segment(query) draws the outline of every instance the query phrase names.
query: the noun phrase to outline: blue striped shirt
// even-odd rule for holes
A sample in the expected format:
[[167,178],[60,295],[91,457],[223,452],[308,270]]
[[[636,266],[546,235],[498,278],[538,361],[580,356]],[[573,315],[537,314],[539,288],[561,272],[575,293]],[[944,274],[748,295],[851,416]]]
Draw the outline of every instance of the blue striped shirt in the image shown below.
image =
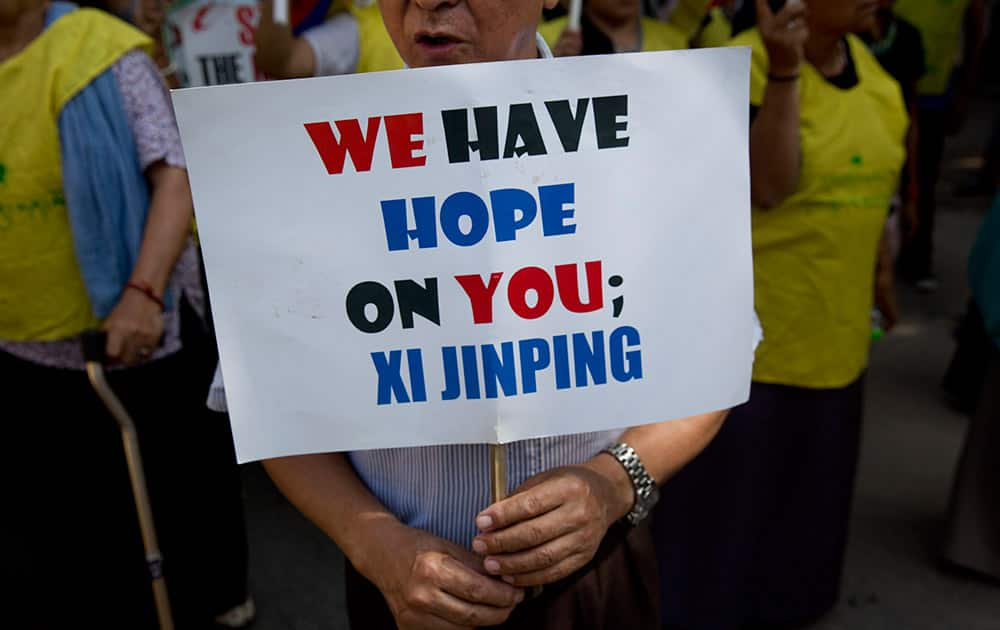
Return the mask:
[[[409,526],[425,530],[468,548],[478,531],[474,523],[476,515],[490,504],[490,465],[489,446],[484,444],[470,444],[357,451],[349,453],[350,460],[359,476],[369,489],[396,517]],[[584,462],[615,442],[624,430],[609,431],[534,439],[507,444],[507,491],[512,492],[530,477],[550,469]]]

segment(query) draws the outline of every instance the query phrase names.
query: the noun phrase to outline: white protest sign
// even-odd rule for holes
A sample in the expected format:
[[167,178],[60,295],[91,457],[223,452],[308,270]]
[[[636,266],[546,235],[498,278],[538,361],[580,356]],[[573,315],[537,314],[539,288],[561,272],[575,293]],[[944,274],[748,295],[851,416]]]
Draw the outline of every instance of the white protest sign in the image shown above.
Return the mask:
[[203,86],[251,82],[264,78],[256,69],[255,54],[255,35],[260,16],[260,8],[258,3],[235,0],[193,2],[170,12],[167,17],[171,57],[181,70],[186,86]]
[[300,453],[453,443],[499,442],[644,424],[730,407],[748,398],[754,334],[748,155],[748,49],[716,49],[482,64],[185,90],[173,93],[193,190],[238,455],[241,461]]

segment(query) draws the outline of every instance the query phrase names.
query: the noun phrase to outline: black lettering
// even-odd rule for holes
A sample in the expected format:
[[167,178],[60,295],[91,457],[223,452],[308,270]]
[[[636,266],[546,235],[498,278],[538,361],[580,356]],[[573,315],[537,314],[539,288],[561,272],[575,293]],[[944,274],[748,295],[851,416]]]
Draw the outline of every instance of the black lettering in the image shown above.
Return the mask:
[[627,147],[630,139],[626,136],[619,137],[619,133],[627,130],[627,120],[618,121],[618,116],[627,117],[628,111],[628,98],[626,94],[617,96],[599,97],[593,98],[593,102],[597,143],[599,149],[622,147]]
[[461,163],[470,161],[470,151],[477,151],[481,160],[494,160],[499,158],[498,117],[498,108],[494,106],[474,108],[473,113],[476,129],[476,140],[469,139],[468,110],[462,109],[442,111],[442,120],[445,132],[449,163]]
[[[534,155],[546,155],[546,148],[534,113],[533,106],[529,103],[519,103],[510,106],[504,154],[503,158],[510,158],[516,154],[519,158],[525,154]],[[518,146],[518,139],[523,140],[523,145]]]
[[213,85],[212,76],[209,71],[209,65],[210,57],[203,56],[199,56],[198,59],[202,74],[202,83],[205,85]]
[[574,152],[578,150],[589,101],[589,98],[577,99],[576,112],[572,111],[568,100],[548,101],[545,104],[565,152]]
[[[370,281],[360,283],[350,290],[346,299],[346,308],[348,317],[353,325],[361,332],[370,333],[377,333],[383,331],[392,321],[395,309],[392,296],[388,289],[379,283]],[[374,321],[369,321],[365,314],[365,309],[368,304],[374,304],[378,310]]]
[[440,327],[439,300],[437,278],[424,278],[425,287],[412,280],[399,280],[394,283],[403,329],[414,328],[414,313],[418,314]]

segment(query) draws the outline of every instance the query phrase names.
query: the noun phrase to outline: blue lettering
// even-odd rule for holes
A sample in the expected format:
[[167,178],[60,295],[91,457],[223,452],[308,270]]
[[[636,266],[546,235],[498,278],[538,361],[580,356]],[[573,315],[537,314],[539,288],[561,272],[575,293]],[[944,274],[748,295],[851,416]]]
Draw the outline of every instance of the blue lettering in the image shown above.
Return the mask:
[[576,233],[576,224],[567,224],[566,221],[573,218],[575,211],[573,207],[566,208],[566,204],[573,204],[575,199],[575,183],[570,183],[542,186],[538,189],[541,209],[543,232],[544,236],[556,236]]
[[384,201],[380,202],[387,244],[390,251],[409,250],[409,240],[416,240],[419,248],[432,248],[437,246],[437,237],[435,215],[435,197],[418,197],[411,200],[416,228],[409,230],[406,209],[406,201],[402,199]]
[[522,376],[522,393],[535,393],[537,389],[536,372],[549,366],[550,360],[549,344],[546,340],[537,338],[523,340],[519,342],[520,365]]
[[512,396],[517,394],[517,378],[513,342],[502,342],[501,347],[502,358],[497,354],[496,345],[481,345],[482,353],[484,381],[486,392],[486,398],[498,398],[498,382],[505,396]]
[[[524,228],[531,224],[537,215],[537,206],[534,196],[525,190],[511,188],[495,190],[490,192],[490,201],[493,212],[495,234],[497,242],[512,241],[516,239],[516,231]],[[515,216],[519,210],[521,215],[519,219]]]
[[460,379],[458,375],[458,365],[457,352],[455,346],[447,346],[442,348],[442,359],[445,382],[445,389],[441,392],[442,400],[454,400],[458,398],[461,392],[461,386]]
[[640,334],[634,327],[624,326],[616,329],[609,335],[610,357],[612,374],[617,381],[622,382],[642,378],[642,370],[641,351],[637,349],[627,352],[623,349],[627,347],[634,348],[640,344]]
[[556,386],[557,390],[569,389],[571,385],[570,379],[569,368],[568,342],[566,335],[559,335],[553,338],[553,350]]
[[[487,232],[489,227],[489,211],[484,201],[478,196],[470,192],[457,192],[449,196],[442,205],[440,219],[442,231],[449,240],[456,245],[465,247],[472,246],[480,242]],[[469,216],[471,223],[468,233],[464,233],[458,223],[461,216]]]
[[461,347],[462,356],[463,370],[466,386],[466,399],[480,399],[480,388],[478,372],[478,362],[476,352],[476,346],[468,345]]
[[407,349],[407,358],[411,387],[413,391],[412,398],[414,402],[426,402],[427,398],[422,359],[422,353],[420,349]]
[[399,403],[409,403],[410,399],[400,372],[402,360],[402,350],[394,350],[389,353],[388,360],[383,352],[371,352],[378,378],[377,399],[377,405],[384,405],[391,404],[394,396]]
[[572,334],[573,346],[573,356],[575,371],[576,387],[588,386],[588,372],[594,384],[605,384],[607,380],[604,344],[604,336],[602,331],[594,331],[592,335],[593,343],[589,344],[586,333],[576,333]]

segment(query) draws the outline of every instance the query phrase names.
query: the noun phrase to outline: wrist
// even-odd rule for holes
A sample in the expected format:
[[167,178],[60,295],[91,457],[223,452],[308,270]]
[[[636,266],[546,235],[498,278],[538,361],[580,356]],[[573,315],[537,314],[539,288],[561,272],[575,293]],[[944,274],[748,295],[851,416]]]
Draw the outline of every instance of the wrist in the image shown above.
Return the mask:
[[774,84],[793,84],[799,81],[800,76],[798,72],[793,73],[769,73],[767,77],[769,85]]
[[802,62],[799,60],[776,60],[772,57],[767,66],[767,70],[769,74],[782,75],[796,75],[800,73],[802,66]]
[[384,592],[384,582],[392,572],[387,570],[393,562],[410,555],[406,552],[412,545],[417,531],[405,525],[388,512],[373,517],[360,519],[347,529],[352,535],[344,542],[342,550],[347,558],[358,572]]
[[609,526],[626,516],[632,509],[635,503],[635,490],[631,479],[624,467],[610,453],[601,452],[583,465],[602,477],[608,482],[612,490],[606,511]]
[[161,311],[165,310],[165,305],[163,301],[162,291],[157,291],[150,283],[139,280],[129,280],[125,286],[125,291],[131,293],[144,296],[147,301],[158,306]]

